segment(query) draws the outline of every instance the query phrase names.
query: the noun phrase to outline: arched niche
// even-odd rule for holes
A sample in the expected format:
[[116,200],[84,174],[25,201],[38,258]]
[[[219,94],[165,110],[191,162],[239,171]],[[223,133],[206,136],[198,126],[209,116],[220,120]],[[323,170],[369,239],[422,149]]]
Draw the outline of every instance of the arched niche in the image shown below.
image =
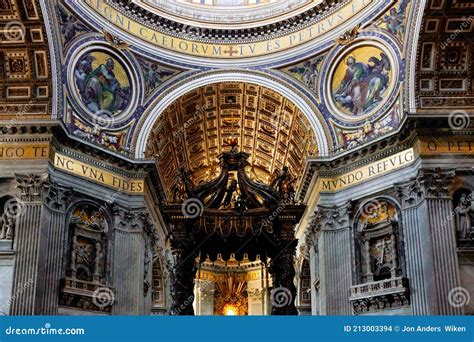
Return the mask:
[[109,253],[109,224],[107,219],[100,206],[89,203],[81,203],[72,208],[68,220],[68,230],[70,238],[68,260],[67,274],[73,278],[82,281],[100,284],[106,284],[108,279],[109,267],[107,260]]
[[10,245],[11,249],[14,237],[17,218],[22,214],[22,205],[20,201],[14,197],[9,195],[4,196],[0,197],[0,241],[5,241],[5,243]]
[[361,204],[355,216],[354,225],[354,239],[356,266],[356,282],[359,284],[370,283],[402,277],[405,273],[404,266],[404,251],[403,249],[400,213],[398,207],[395,202],[390,199],[382,197],[372,199]]

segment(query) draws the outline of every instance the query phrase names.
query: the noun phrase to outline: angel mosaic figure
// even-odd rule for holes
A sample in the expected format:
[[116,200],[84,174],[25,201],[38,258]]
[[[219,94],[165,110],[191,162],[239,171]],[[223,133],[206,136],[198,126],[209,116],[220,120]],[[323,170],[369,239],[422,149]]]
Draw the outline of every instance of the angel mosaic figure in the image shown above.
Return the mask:
[[77,20],[75,16],[69,14],[63,7],[59,5],[58,8],[59,16],[60,14],[61,31],[64,37],[66,43],[73,39],[78,33],[88,31],[88,28]]
[[148,89],[151,90],[155,88],[162,83],[165,77],[175,74],[171,71],[160,69],[158,65],[155,64],[142,62],[141,65],[144,71],[144,76],[146,84]]
[[298,74],[302,77],[303,81],[311,90],[316,91],[317,89],[317,80],[319,73],[318,67],[324,57],[320,56],[310,60],[306,61],[302,66],[297,65],[288,70],[291,72]]
[[389,14],[384,16],[383,20],[386,24],[387,28],[389,32],[396,35],[402,35],[405,31],[405,27],[403,22],[405,15],[405,11],[408,4],[407,0],[401,2],[398,10],[394,7],[390,8]]

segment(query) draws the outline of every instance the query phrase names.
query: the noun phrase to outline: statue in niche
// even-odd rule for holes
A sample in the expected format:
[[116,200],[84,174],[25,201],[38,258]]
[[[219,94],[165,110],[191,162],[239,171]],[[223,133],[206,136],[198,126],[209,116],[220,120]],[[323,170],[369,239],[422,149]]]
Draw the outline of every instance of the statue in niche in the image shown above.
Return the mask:
[[106,249],[107,244],[106,237],[106,225],[104,216],[98,211],[87,205],[83,205],[75,210],[72,215],[70,224],[73,234],[71,250],[70,269],[71,276],[77,279],[85,281],[99,283],[104,280],[106,267],[105,263]]
[[13,239],[15,223],[15,217],[4,214],[0,217],[0,240],[11,240]]
[[358,242],[358,252],[360,259],[360,268],[362,281],[365,282],[379,281],[385,279],[389,279],[397,276],[397,271],[399,273],[397,244],[398,224],[397,212],[395,206],[388,201],[378,200],[373,200],[366,204],[360,210],[361,213],[358,220],[356,237]]
[[473,239],[474,235],[472,221],[473,223],[474,207],[474,202],[472,199],[472,194],[462,193],[459,199],[459,202],[455,208],[456,216],[456,221],[458,233],[461,240],[466,240]]
[[7,196],[0,199],[0,208],[4,207],[3,208],[3,213],[0,214],[0,240],[12,240],[14,236],[16,222],[16,218],[21,214],[20,204],[14,199]]
[[386,270],[390,270],[393,268],[393,264],[395,257],[394,249],[394,244],[390,236],[386,236],[382,238],[375,240],[372,244],[370,250],[371,272],[377,277],[383,277]]

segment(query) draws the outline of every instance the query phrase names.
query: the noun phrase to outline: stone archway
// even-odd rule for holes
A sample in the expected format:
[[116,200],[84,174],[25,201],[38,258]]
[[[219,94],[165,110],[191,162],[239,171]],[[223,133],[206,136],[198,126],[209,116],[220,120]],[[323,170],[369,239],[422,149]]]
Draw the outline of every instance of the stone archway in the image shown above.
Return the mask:
[[306,96],[281,80],[266,74],[260,73],[235,70],[228,71],[217,71],[208,73],[194,77],[190,77],[179,83],[161,97],[158,98],[149,106],[151,109],[143,114],[141,121],[138,125],[132,147],[135,151],[135,157],[140,159],[144,157],[148,141],[153,127],[155,123],[162,114],[171,104],[182,96],[191,91],[207,85],[225,82],[238,82],[251,83],[268,88],[283,95],[297,106],[309,121],[316,136],[320,156],[321,155],[327,155],[332,144],[329,137],[328,129],[321,115],[316,108]]

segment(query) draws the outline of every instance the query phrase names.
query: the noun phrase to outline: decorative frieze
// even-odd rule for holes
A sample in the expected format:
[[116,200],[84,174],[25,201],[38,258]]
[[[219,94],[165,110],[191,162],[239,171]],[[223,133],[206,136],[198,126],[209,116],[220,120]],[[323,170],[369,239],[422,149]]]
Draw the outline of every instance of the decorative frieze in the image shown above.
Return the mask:
[[0,148],[0,161],[6,160],[43,159],[47,159],[49,156],[49,142],[31,143],[24,144],[18,143],[3,143],[2,141]]
[[120,175],[73,158],[64,154],[55,152],[53,163],[55,168],[80,177],[90,181],[116,189],[127,193],[136,194],[140,194],[144,192],[144,179],[134,179]]
[[346,188],[369,180],[408,166],[414,162],[415,158],[414,149],[410,148],[369,164],[360,167],[340,175],[319,178],[317,187],[320,192],[332,192],[339,191]]

